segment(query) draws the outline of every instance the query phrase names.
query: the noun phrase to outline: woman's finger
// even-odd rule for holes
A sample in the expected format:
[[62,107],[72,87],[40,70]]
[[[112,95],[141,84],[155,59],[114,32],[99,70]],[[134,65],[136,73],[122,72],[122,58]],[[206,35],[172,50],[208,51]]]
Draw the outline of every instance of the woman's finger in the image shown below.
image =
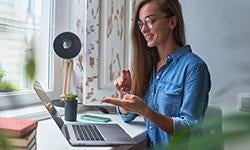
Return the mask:
[[104,103],[102,102],[107,103],[108,103],[119,106],[123,107],[124,106],[121,99],[117,98],[105,97],[107,98],[102,99],[101,102]]
[[114,86],[117,86],[118,82],[117,84],[117,80],[114,80],[114,84],[113,82]]
[[123,82],[123,79],[120,77],[116,79],[119,86],[122,86]]
[[124,82],[126,79],[126,69],[123,69],[121,73],[121,77]]
[[127,80],[131,80],[131,74],[128,68],[127,70],[126,68],[125,73],[125,79]]
[[135,96],[136,95],[130,94],[126,94],[122,97],[125,99],[133,99]]

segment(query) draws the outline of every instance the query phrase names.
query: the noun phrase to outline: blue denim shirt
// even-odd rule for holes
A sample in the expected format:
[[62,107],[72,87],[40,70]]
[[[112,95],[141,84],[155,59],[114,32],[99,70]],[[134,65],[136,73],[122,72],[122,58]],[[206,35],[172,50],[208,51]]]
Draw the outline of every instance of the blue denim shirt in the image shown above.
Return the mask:
[[[171,53],[166,59],[166,64],[156,71],[153,71],[150,79],[148,88],[146,94],[144,98],[145,103],[153,110],[157,112],[166,116],[172,117],[174,129],[174,133],[178,131],[181,127],[191,127],[195,124],[202,120],[208,103],[208,97],[211,85],[210,76],[207,66],[203,60],[191,51],[191,47],[188,45],[177,49]],[[148,143],[150,147],[153,147],[168,143],[171,138],[169,134],[158,127],[148,119],[144,118],[147,131]],[[121,115],[125,122],[130,122],[136,118],[137,114],[131,112],[126,115]]]

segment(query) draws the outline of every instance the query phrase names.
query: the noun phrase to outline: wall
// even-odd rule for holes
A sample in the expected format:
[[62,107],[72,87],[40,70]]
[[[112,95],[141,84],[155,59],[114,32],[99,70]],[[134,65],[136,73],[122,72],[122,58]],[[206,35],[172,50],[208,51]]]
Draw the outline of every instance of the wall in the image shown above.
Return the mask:
[[132,14],[134,7],[138,1],[132,0],[71,0],[71,30],[80,37],[82,44],[82,49],[80,55],[74,58],[74,67],[72,79],[71,91],[75,91],[83,101],[84,104],[91,105],[100,105],[100,99],[105,96],[118,96],[113,86],[113,81],[119,76],[122,69],[128,67],[130,63],[129,59],[131,54],[130,47],[129,29],[132,18]]
[[196,0],[180,0],[182,4],[188,43],[192,45],[193,51],[198,54],[207,62],[212,78],[212,88],[210,96],[210,103],[212,103],[221,106],[224,114],[228,113],[232,111],[237,111],[237,97],[240,92],[250,92],[250,58],[249,60],[250,53],[250,27],[249,29],[250,21],[249,17],[250,11],[250,1],[244,0],[208,0],[204,1]]
[[[196,0],[179,0],[182,4],[187,38],[187,43],[192,45],[193,51],[202,57],[206,62],[211,73],[212,81],[212,87],[210,95],[210,104],[221,106],[224,115],[231,112],[239,112],[237,109],[237,97],[239,93],[250,92],[250,59],[248,58],[250,55],[250,27],[249,29],[250,21],[249,17],[250,11],[250,1],[244,0],[208,0],[204,1]],[[128,38],[129,27],[131,19],[131,13],[134,6],[139,0],[121,0],[117,1],[111,0],[71,0],[71,25],[72,31],[80,37],[83,45],[81,53],[78,57],[74,59],[73,83],[70,90],[76,90],[83,99],[91,100],[95,101],[101,97],[109,94],[106,93],[115,94],[111,86],[114,79],[119,75],[118,73],[123,66],[128,66],[130,62],[126,59],[130,54],[126,52],[130,48]],[[246,149],[250,146],[246,144],[246,138],[241,141],[234,141],[226,143],[226,149]],[[117,11],[111,11],[119,9],[123,6],[122,17],[117,17]],[[117,63],[116,54],[123,57],[121,66]],[[122,32],[125,37],[119,38],[120,33],[117,27],[122,27]],[[110,65],[116,67],[111,72]],[[105,60],[103,55],[107,52],[105,57],[110,59]],[[111,79],[108,75],[114,73]],[[106,77],[99,78],[105,76],[102,72],[106,72]],[[103,80],[101,84],[97,79]],[[102,41],[98,41],[100,36]],[[103,85],[105,90],[101,90]],[[104,66],[105,63],[110,66]],[[99,6],[105,6],[104,8]]]
[[[210,96],[210,103],[220,106],[223,111],[223,115],[234,112],[240,112],[237,108],[237,97],[239,93],[250,93],[250,58],[249,60],[250,52],[250,27],[249,29],[250,21],[249,17],[250,11],[250,1],[244,0],[208,0],[204,1],[196,0],[180,0],[182,4],[188,43],[192,45],[193,51],[198,54],[207,62],[212,78],[212,88]],[[237,140],[225,141],[225,149],[232,149],[249,150],[249,140],[250,136],[244,137]]]
[[[210,95],[210,103],[218,105],[222,107],[224,113],[228,113],[232,111],[237,111],[237,97],[239,93],[250,92],[250,61],[249,57],[250,35],[250,28],[248,28],[250,21],[248,18],[250,2],[245,0],[240,0],[236,1],[232,0],[211,0],[207,1],[191,0],[179,0],[182,4],[187,38],[187,43],[192,45],[193,51],[199,55],[207,62],[212,78],[212,87]],[[129,65],[128,61],[125,57],[129,56],[127,44],[129,45],[129,27],[131,19],[131,13],[136,1],[132,1],[118,0],[120,1],[108,0],[104,1],[98,0],[72,0],[71,5],[72,13],[71,18],[72,31],[78,34],[81,39],[83,46],[81,53],[75,60],[72,90],[76,90],[82,94],[84,98],[88,98],[93,100],[101,98],[99,97],[106,94],[94,90],[109,87],[103,92],[111,91],[115,94],[111,88],[113,80],[118,76],[121,69]],[[98,83],[96,79],[100,79],[103,83]],[[117,55],[122,56],[119,60],[116,57]],[[100,64],[103,66],[98,66]]]

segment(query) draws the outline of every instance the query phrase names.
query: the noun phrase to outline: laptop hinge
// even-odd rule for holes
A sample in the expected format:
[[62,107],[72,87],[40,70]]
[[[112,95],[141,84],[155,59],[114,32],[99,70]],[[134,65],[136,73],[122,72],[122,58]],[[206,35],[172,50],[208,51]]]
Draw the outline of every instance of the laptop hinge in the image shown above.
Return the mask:
[[66,126],[64,125],[62,128],[62,132],[66,139],[69,141],[70,138],[68,130]]

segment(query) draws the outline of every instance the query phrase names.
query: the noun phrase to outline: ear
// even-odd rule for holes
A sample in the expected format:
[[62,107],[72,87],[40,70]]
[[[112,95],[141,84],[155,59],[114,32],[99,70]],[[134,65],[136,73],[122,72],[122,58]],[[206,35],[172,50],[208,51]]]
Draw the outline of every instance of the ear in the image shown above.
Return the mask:
[[169,27],[171,30],[175,29],[176,25],[177,27],[177,21],[178,23],[176,16],[172,16],[170,19],[169,23]]

